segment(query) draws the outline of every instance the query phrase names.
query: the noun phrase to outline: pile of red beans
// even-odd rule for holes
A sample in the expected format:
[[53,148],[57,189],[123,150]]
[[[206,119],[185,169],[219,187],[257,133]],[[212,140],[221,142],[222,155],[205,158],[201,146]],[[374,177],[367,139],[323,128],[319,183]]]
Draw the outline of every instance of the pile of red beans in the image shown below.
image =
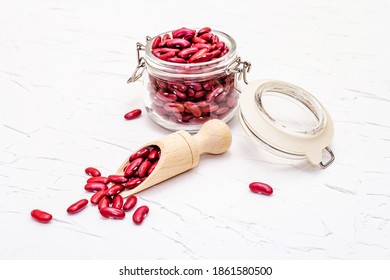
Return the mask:
[[[101,215],[106,218],[119,219],[125,218],[127,212],[133,209],[137,202],[137,196],[131,195],[125,200],[119,193],[126,189],[132,189],[136,187],[140,184],[152,173],[159,161],[161,152],[158,146],[153,145],[140,149],[129,157],[129,162],[124,169],[124,175],[110,175],[106,177],[101,176],[101,172],[97,169],[93,167],[86,168],[85,171],[90,177],[84,187],[86,191],[94,193],[91,197],[89,201],[86,199],[82,199],[74,203],[67,208],[68,214],[75,214],[85,209],[89,202],[94,205],[98,205],[98,209]],[[141,224],[144,219],[149,212],[148,206],[144,205],[137,208],[134,212],[132,217],[134,224]],[[31,213],[32,217],[39,222],[43,223],[47,223],[51,221],[52,215],[44,211],[35,208]]]
[[[210,119],[222,119],[235,109],[237,105],[238,94],[235,89],[234,78],[234,73],[228,75],[224,72],[215,76],[201,79],[203,80],[186,79],[184,74],[183,79],[163,79],[150,74],[148,88],[150,94],[151,108],[156,114],[169,121],[180,124],[201,124]],[[160,59],[170,62],[177,63],[180,68],[184,63],[191,64],[205,62],[214,60],[224,56],[229,52],[228,46],[213,33],[209,27],[205,27],[197,31],[186,28],[182,28],[172,31],[172,34],[167,34],[155,37],[152,43],[151,53]]]

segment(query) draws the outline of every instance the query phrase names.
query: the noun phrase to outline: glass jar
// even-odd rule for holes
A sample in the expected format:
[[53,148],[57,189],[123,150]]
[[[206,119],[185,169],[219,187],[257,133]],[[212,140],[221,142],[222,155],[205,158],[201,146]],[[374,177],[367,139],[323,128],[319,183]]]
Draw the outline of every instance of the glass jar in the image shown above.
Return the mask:
[[[138,60],[139,64],[128,82],[133,82],[140,78],[146,69],[146,75],[144,82],[147,92],[144,96],[144,104],[149,115],[158,125],[171,130],[183,130],[191,132],[197,132],[203,123],[210,119],[220,119],[226,122],[230,121],[237,111],[239,94],[238,81],[242,76],[246,82],[246,74],[250,68],[250,62],[242,62],[236,51],[236,42],[230,35],[215,30],[211,31],[230,49],[224,56],[206,62],[194,63],[174,63],[160,59],[152,53],[152,43],[156,37],[172,32],[165,32],[153,38],[147,37],[146,45],[137,44]],[[144,57],[140,57],[140,51],[144,51]]]

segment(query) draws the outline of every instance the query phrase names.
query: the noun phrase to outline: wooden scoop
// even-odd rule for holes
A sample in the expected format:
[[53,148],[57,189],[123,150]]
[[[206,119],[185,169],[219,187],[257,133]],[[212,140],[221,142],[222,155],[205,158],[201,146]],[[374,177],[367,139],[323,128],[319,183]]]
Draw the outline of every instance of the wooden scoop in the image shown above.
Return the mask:
[[[223,121],[215,119],[206,122],[201,128],[198,133],[192,136],[187,131],[178,131],[159,139],[146,144],[141,148],[155,145],[160,148],[161,154],[158,164],[150,175],[139,185],[133,189],[121,191],[122,197],[126,197],[140,192],[168,179],[186,171],[198,165],[199,161],[200,155],[207,153],[212,154],[221,154],[227,151],[231,144],[232,138],[229,128]],[[117,175],[123,175],[125,166],[129,165],[129,158],[126,159],[117,171]]]

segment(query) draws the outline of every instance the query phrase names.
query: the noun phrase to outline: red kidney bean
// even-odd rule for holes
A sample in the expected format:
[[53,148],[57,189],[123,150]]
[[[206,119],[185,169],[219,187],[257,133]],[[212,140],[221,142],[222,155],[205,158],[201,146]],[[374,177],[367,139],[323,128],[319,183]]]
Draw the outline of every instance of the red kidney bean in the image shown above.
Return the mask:
[[81,211],[85,208],[88,203],[88,200],[86,199],[81,199],[73,204],[67,208],[67,212],[70,214],[75,214]]
[[[159,88],[163,89],[164,90],[168,88],[168,84],[165,82],[161,80],[156,80],[156,82]],[[153,76],[148,76],[151,77]]]
[[109,175],[108,178],[109,181],[113,183],[124,183],[128,181],[128,177],[127,179],[125,176],[119,175]]
[[152,164],[150,161],[146,160],[145,161],[144,160],[140,166],[139,166],[138,170],[139,174],[138,174],[141,178],[146,176],[148,171]]
[[103,190],[96,192],[90,199],[91,204],[96,205],[98,204],[103,197],[105,197],[105,191],[107,190]]
[[190,47],[191,43],[188,41],[184,39],[179,39],[175,38],[177,39],[170,39],[166,41],[166,45],[169,47],[186,48]]
[[52,219],[52,215],[44,211],[37,209],[35,209],[30,212],[32,218],[33,218],[37,221],[41,223],[49,223]]
[[179,113],[183,112],[185,108],[183,107],[185,106],[180,103],[174,102],[176,103],[171,102],[173,103],[166,103],[164,106],[164,110],[168,112],[179,112]]
[[94,182],[90,183],[87,183],[84,187],[85,190],[89,192],[95,192],[103,190],[107,190],[108,186],[104,183]]
[[130,156],[129,161],[130,162],[138,158],[144,158],[148,157],[150,150],[149,151],[148,147],[143,147],[145,148],[142,148]]
[[101,176],[101,174],[99,170],[93,167],[89,167],[85,169],[85,173],[89,175],[89,176],[96,177]]
[[125,203],[123,205],[122,209],[125,211],[129,211],[136,205],[137,201],[137,197],[133,195],[130,195],[127,199]]
[[187,58],[191,55],[197,52],[199,49],[195,47],[189,47],[191,48],[186,48],[180,51],[178,54],[179,57],[185,59],[183,58]]
[[112,207],[106,207],[101,209],[100,208],[100,212],[103,217],[117,219],[123,219],[125,216],[125,211],[121,209],[119,209]]
[[222,93],[223,89],[224,89],[222,85],[217,85],[219,86],[216,86],[213,90],[208,93],[207,93],[206,97],[206,101],[209,102],[210,102],[214,101],[215,97]]
[[221,41],[217,43],[216,44],[216,48],[221,51],[223,51],[225,47],[225,43]]
[[212,43],[213,44],[217,44],[219,41],[219,37],[216,35],[215,34],[212,38],[211,44]]
[[177,96],[174,94],[172,94],[165,92],[158,91],[156,96],[161,100],[167,102],[173,102],[177,100]]
[[166,41],[172,38],[171,37],[169,34],[164,34],[162,40],[162,41]]
[[210,43],[213,35],[214,34],[209,33],[205,33],[200,36],[197,36],[200,38],[209,42],[210,40]]
[[111,207],[121,209],[123,205],[123,198],[120,194],[116,194],[118,195],[115,195],[112,201],[112,203]]
[[142,110],[138,109],[134,109],[136,110],[133,110],[125,114],[124,117],[126,120],[130,120],[134,119],[138,117],[142,114]]
[[149,210],[148,206],[144,205],[145,206],[139,206],[141,207],[137,208],[132,217],[135,224],[141,224],[146,216],[149,212]]
[[199,37],[194,37],[192,41],[195,43],[203,43],[203,44],[208,42],[206,40]]
[[124,190],[125,187],[123,185],[119,184],[116,184],[110,187],[110,188],[106,190],[105,195],[108,196],[112,196],[117,194]]
[[158,48],[161,42],[161,36],[156,36],[154,40],[153,41],[152,45],[152,49]]
[[197,34],[200,35],[204,33],[206,33],[211,32],[211,28],[209,27],[204,27],[200,29]]
[[185,59],[177,57],[170,57],[172,58],[168,58],[167,61],[175,63],[187,63],[187,61]]
[[131,177],[133,174],[139,167],[143,161],[143,158],[138,158],[134,160],[127,165],[124,171],[124,176],[127,178]]
[[274,192],[273,191],[272,187],[267,184],[259,182],[253,182],[249,184],[249,186],[250,190],[255,193],[259,193],[265,195],[270,195]]
[[205,49],[205,47],[208,51],[212,51],[212,49],[213,49],[211,45],[206,43],[197,43],[193,45],[192,48],[197,48],[198,50]]
[[147,173],[147,176],[149,176],[154,170],[158,163],[158,161],[157,161],[153,163],[150,167]]
[[203,90],[201,89],[203,88],[201,83],[197,82],[187,82],[186,84],[195,91]]
[[107,177],[97,176],[99,177],[90,177],[87,181],[87,183],[102,183],[106,184],[110,182],[109,181]]
[[109,206],[111,202],[110,198],[108,197],[104,197],[99,201],[98,205],[98,209],[101,210],[102,208],[109,207]]
[[173,51],[169,52],[168,52],[164,54],[157,55],[158,58],[162,60],[168,60],[168,58],[171,58],[175,56],[175,52]]
[[180,91],[176,89],[173,89],[172,92],[177,96],[182,99],[188,98],[187,97],[187,95],[183,92]]
[[200,109],[195,103],[191,102],[185,102],[184,104],[185,108],[189,111],[196,117],[200,117],[202,115],[202,111]]
[[221,53],[221,51],[217,49],[217,50],[212,51],[211,53],[213,58],[214,58],[218,57]]
[[160,157],[160,149],[158,148],[153,148],[150,152],[148,156],[148,160],[152,162],[153,162],[159,159]]
[[142,183],[146,178],[133,177],[135,178],[131,178],[128,182],[125,183],[125,188],[128,189],[132,189],[136,187]]
[[[196,53],[189,59],[189,63],[195,63],[206,62],[212,59],[213,57],[213,55],[212,54],[207,52],[208,50],[206,49],[202,49]],[[203,50],[206,50],[206,52],[202,53]]]
[[184,27],[177,30],[172,31],[172,37],[175,38],[184,38],[188,40],[190,40],[195,34],[195,30],[192,30]]
[[205,91],[201,90],[196,92],[195,91],[194,98],[198,99],[203,97],[204,95],[205,97]]

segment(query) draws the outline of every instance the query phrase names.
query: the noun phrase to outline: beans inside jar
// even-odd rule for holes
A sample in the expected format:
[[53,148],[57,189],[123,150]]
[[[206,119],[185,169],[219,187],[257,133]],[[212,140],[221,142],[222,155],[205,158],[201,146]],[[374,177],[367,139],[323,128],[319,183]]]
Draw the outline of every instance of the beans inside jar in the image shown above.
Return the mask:
[[229,73],[225,71],[237,57],[235,53],[235,41],[227,34],[217,31],[213,32],[212,28],[206,27],[197,30],[183,27],[171,32],[159,35],[151,39],[149,56],[153,61],[146,63],[148,71],[147,88],[149,95],[146,106],[149,112],[163,119],[167,122],[179,125],[178,129],[183,129],[180,125],[200,125],[210,119],[221,119],[229,122],[238,104],[238,92],[235,87],[235,73]]

